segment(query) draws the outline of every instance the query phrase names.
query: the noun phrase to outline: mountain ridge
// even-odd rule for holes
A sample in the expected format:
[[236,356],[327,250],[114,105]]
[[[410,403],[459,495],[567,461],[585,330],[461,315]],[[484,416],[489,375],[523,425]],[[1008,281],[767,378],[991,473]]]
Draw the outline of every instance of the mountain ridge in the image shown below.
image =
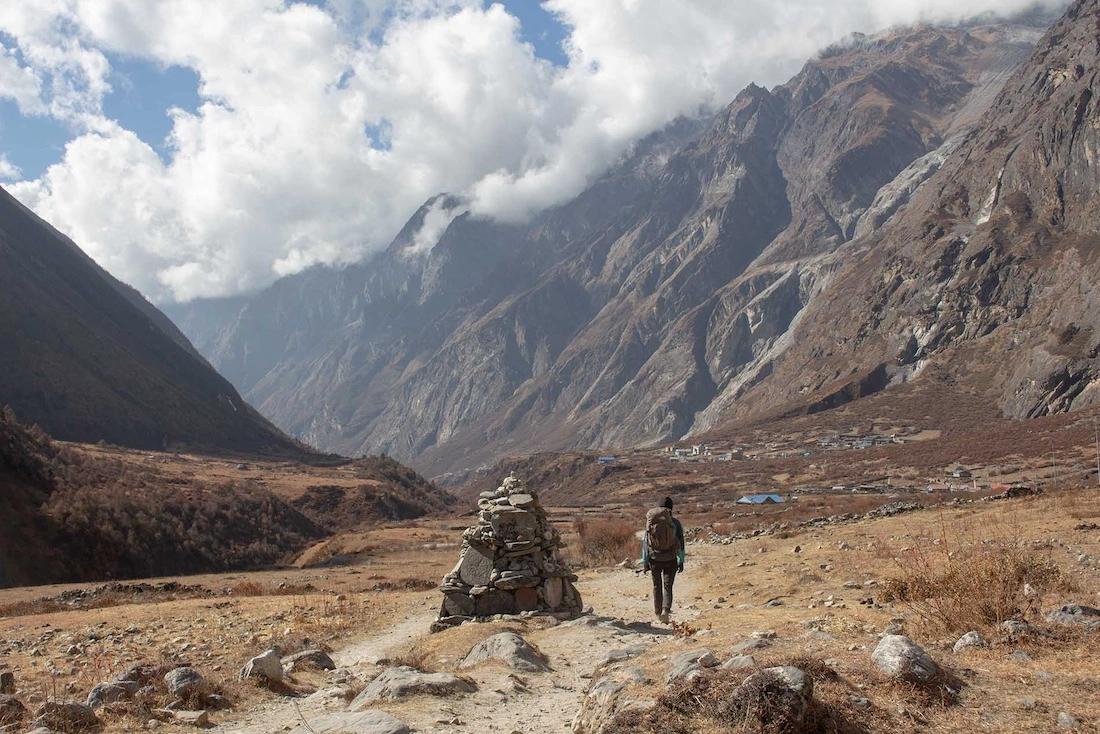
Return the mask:
[[[393,298],[388,315],[373,302],[362,309],[353,304],[312,350],[278,358],[260,381],[241,388],[281,426],[320,445],[348,452],[383,450],[437,473],[534,450],[656,444],[712,427],[726,418],[772,413],[779,392],[768,379],[807,318],[806,307],[845,270],[834,252],[898,215],[941,167],[1017,65],[1027,59],[1041,30],[1033,26],[1000,24],[965,28],[926,27],[893,32],[828,51],[773,91],[750,85],[716,117],[656,134],[574,201],[539,215],[527,226],[497,225],[459,214],[404,285],[420,289],[434,267],[434,287],[454,286],[432,311],[430,298]],[[886,385],[876,366],[837,385],[834,395],[851,397]],[[211,331],[239,350],[249,342],[249,332],[231,326]],[[797,392],[781,396],[793,405],[840,399]],[[376,264],[350,268],[350,292]],[[746,391],[770,396],[757,402],[741,400]],[[222,353],[207,352],[220,367]]]

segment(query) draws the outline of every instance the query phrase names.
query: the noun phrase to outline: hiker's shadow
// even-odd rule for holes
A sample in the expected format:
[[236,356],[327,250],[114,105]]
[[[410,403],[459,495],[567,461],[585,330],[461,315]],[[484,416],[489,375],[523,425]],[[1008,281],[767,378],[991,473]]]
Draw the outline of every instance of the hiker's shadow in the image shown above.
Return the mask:
[[667,627],[659,627],[649,622],[636,621],[628,623],[624,622],[621,626],[628,631],[643,634],[661,636],[672,636],[676,633],[674,629]]

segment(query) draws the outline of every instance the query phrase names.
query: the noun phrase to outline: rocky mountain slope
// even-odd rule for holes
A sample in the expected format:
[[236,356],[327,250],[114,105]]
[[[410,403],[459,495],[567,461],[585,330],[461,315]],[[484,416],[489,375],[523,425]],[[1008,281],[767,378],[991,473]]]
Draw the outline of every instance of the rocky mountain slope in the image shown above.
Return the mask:
[[[640,143],[630,156],[574,200],[521,226],[495,224],[462,213],[461,202],[441,198],[426,203],[386,252],[365,264],[337,271],[317,269],[284,280],[244,303],[194,304],[170,312],[205,354],[281,427],[323,447],[348,452],[384,450],[435,473],[475,465],[511,452],[661,442],[712,427],[723,420],[824,406],[884,387],[896,375],[863,343],[896,341],[900,325],[862,318],[866,300],[844,300],[876,284],[873,260],[888,246],[868,244],[911,235],[936,181],[968,167],[967,156],[992,160],[991,118],[1008,114],[1008,98],[1023,93],[1019,74],[998,94],[1041,35],[1034,18],[994,25],[897,31],[829,49],[785,85],[769,90],[751,85],[714,119],[680,123]],[[419,239],[425,220],[442,209],[458,214],[429,252]],[[827,355],[836,335],[860,327],[873,335]],[[1078,3],[1065,23],[1086,28],[1090,5]],[[1066,68],[1073,85],[1087,88],[1094,66],[1079,72]],[[1007,166],[995,208],[1019,177]],[[1082,185],[1095,171],[1095,158],[1078,160]],[[1090,137],[1077,135],[1068,146],[1087,151]],[[972,171],[989,181],[991,163]],[[938,317],[922,321],[919,342]],[[912,306],[898,302],[896,319]],[[1006,124],[1006,140],[1021,131]]]
[[213,449],[303,455],[308,451],[287,437],[245,403],[236,390],[197,353],[180,331],[138,293],[103,271],[73,243],[0,190],[0,341],[5,346],[0,352],[0,404],[9,404],[23,420],[39,424],[57,438],[81,441],[104,441],[149,449],[183,445]]
[[0,513],[5,525],[0,537],[0,587],[84,580],[147,577],[261,567],[289,561],[316,542],[343,532],[443,511],[454,499],[394,460],[378,456],[321,467],[272,460],[241,464],[190,455],[162,454],[57,443],[38,428],[20,424],[10,409],[0,407]]

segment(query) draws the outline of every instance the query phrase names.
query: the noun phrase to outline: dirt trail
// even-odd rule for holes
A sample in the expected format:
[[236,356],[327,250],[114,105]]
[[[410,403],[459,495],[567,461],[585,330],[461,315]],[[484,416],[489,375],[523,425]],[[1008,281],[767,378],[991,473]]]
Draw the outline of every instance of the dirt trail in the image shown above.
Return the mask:
[[[477,692],[457,698],[418,697],[402,702],[377,706],[399,718],[417,732],[566,732],[576,714],[594,669],[608,653],[628,647],[660,645],[674,639],[668,627],[650,624],[649,579],[622,568],[590,576],[578,584],[587,605],[592,606],[597,615],[524,635],[550,658],[551,670],[545,673],[514,675],[501,667],[491,665],[465,672],[479,684]],[[311,732],[302,724],[344,709],[343,699],[319,694],[298,699],[273,702],[251,711],[237,721],[219,726],[214,731],[230,734],[267,734],[280,731]],[[360,640],[333,654],[338,666],[352,669],[368,679],[377,671],[376,660],[408,648],[415,641],[427,638],[433,614],[418,607],[409,609],[409,616],[382,633]],[[679,619],[689,619],[697,614],[691,603],[697,590],[693,574],[687,572],[677,580]]]

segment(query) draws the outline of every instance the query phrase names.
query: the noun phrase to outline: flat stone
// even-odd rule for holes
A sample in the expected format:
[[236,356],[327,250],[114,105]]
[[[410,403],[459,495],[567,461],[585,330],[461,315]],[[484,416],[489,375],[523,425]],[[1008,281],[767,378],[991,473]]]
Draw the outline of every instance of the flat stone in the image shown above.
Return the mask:
[[342,712],[329,714],[315,719],[311,718],[308,723],[308,728],[304,725],[292,730],[290,734],[410,734],[411,730],[407,725],[389,714],[382,711],[372,709],[356,712]]
[[735,655],[722,663],[721,668],[726,670],[737,669],[744,669],[756,667],[756,661],[754,657],[750,655]]
[[476,691],[476,685],[469,680],[446,673],[426,673],[407,666],[400,666],[384,669],[351,703],[348,708],[353,711],[363,711],[379,701],[394,701],[417,695],[448,696]]
[[444,616],[472,616],[476,610],[476,604],[473,598],[468,594],[455,592],[444,594]]
[[561,578],[557,577],[553,577],[545,580],[543,587],[543,593],[547,606],[552,610],[556,610],[562,606],[563,596],[563,582]]
[[516,605],[519,611],[532,611],[538,609],[539,605],[539,595],[536,589],[532,588],[521,588],[516,591],[515,595]]
[[488,584],[494,568],[494,559],[492,550],[476,544],[469,544],[464,549],[458,569],[459,575],[462,581],[470,586],[484,586]]
[[512,506],[520,508],[527,508],[535,503],[535,499],[532,495],[523,493],[509,495],[508,500]]
[[510,632],[504,632],[492,636],[474,645],[459,664],[460,669],[470,668],[483,662],[493,660],[502,662],[514,670],[525,672],[544,672],[549,670],[548,660],[540,651],[517,634]]
[[740,654],[763,649],[770,647],[772,643],[768,639],[762,638],[751,638],[736,645],[732,648],[732,652]]
[[596,669],[612,664],[634,658],[642,654],[648,649],[648,645],[639,644],[613,650],[607,653],[596,665]]
[[477,616],[489,616],[501,614],[513,614],[517,612],[514,594],[501,590],[491,589],[477,598],[476,607]]

